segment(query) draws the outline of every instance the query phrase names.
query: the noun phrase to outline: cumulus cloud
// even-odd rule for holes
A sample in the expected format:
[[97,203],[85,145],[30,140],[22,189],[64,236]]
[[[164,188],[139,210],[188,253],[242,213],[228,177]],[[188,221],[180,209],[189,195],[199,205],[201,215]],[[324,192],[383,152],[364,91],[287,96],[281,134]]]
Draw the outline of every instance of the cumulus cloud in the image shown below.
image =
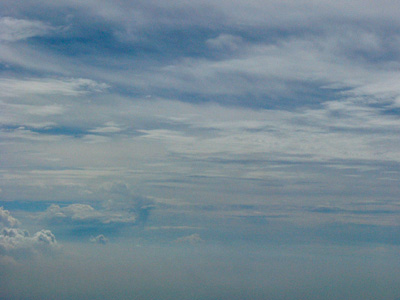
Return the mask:
[[59,248],[54,234],[49,230],[43,230],[36,232],[32,237],[27,230],[17,228],[20,223],[10,215],[9,211],[5,210],[1,207],[0,209],[1,223],[2,227],[0,233],[0,255],[1,261],[6,261],[2,258],[7,257],[14,259],[19,259],[45,253],[48,254]]
[[137,222],[143,224],[146,222],[150,214],[150,212],[154,207],[154,202],[150,199],[146,197],[134,195],[134,194],[128,187],[125,183],[121,182],[115,182],[106,184],[104,188],[109,195],[110,198],[103,204],[104,208],[110,211],[124,211],[129,212],[137,216]]
[[42,230],[37,232],[31,237],[28,231],[17,228],[3,228],[0,237],[0,250],[2,254],[13,254],[22,255],[31,254],[38,251],[47,251],[49,247],[55,247],[57,243],[56,239],[53,233],[49,230]]
[[91,243],[103,244],[103,245],[108,243],[108,239],[102,234],[99,235],[95,237],[91,237],[90,240]]
[[19,221],[10,215],[9,211],[3,209],[5,208],[1,207],[0,208],[0,225],[3,227],[16,227],[19,225]]

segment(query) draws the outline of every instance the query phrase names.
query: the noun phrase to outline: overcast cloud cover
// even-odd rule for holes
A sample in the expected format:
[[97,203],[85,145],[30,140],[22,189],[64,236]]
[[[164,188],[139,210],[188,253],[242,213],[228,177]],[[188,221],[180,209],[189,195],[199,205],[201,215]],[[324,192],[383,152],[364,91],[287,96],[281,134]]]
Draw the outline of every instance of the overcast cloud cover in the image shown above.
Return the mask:
[[5,0],[0,3],[0,237],[0,299],[198,299],[399,299],[400,189],[400,4],[394,0],[371,1],[287,1],[201,0],[191,1],[25,0],[13,1]]

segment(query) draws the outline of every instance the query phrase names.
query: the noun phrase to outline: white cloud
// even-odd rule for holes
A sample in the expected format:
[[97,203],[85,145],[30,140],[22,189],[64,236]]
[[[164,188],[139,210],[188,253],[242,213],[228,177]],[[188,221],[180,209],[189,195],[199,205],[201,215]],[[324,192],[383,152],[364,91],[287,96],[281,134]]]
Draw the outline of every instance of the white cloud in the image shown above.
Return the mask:
[[85,204],[73,204],[63,207],[53,204],[42,214],[42,219],[52,224],[70,224],[79,226],[80,225],[86,225],[86,224],[95,226],[110,225],[115,225],[132,224],[136,223],[136,217],[133,212],[127,211],[96,210],[92,206]]
[[19,221],[12,217],[8,211],[0,207],[0,215],[2,226],[0,233],[0,258],[7,257],[22,259],[33,255],[37,255],[45,253],[48,254],[59,248],[54,234],[49,230],[42,230],[37,232],[31,237],[28,231],[16,227],[20,224]]
[[238,50],[243,42],[241,37],[228,34],[222,34],[214,38],[210,39],[206,41],[207,46],[214,49],[221,51],[233,51]]
[[92,92],[101,92],[110,87],[104,83],[99,83],[90,79],[76,78],[63,79],[45,78],[12,79],[8,78],[2,78],[0,81],[0,95],[8,97],[18,97],[30,95],[51,95],[76,96],[83,95]]
[[29,114],[44,117],[54,115],[59,115],[65,112],[65,108],[59,105],[45,105],[41,106],[33,105],[18,105],[18,104],[13,107],[17,110],[20,110],[27,114]]
[[11,256],[17,258],[24,258],[27,256],[34,254],[47,253],[50,251],[57,249],[58,245],[54,235],[48,230],[42,230],[36,233],[31,237],[27,231],[15,228],[3,228],[3,229],[0,235],[0,255]]
[[118,124],[117,124],[113,122],[107,122],[103,125],[105,126],[94,128],[96,129],[89,130],[89,132],[103,134],[108,134],[117,133],[122,131],[122,128],[119,127]]
[[204,241],[200,236],[200,235],[196,233],[191,235],[181,237],[177,239],[176,240],[177,243],[181,243],[198,244],[204,242]]
[[[247,1],[243,0],[224,0],[214,1],[210,0],[186,1],[169,1],[167,5],[164,1],[154,0],[133,2],[123,1],[101,1],[101,5],[96,1],[75,2],[77,1],[63,2],[63,6],[71,5],[76,9],[83,10],[91,17],[95,16],[118,25],[118,29],[125,28],[125,34],[134,34],[141,29],[155,25],[174,28],[184,26],[209,26],[213,28],[258,26],[286,28],[306,26],[311,26],[316,23],[322,26],[328,26],[333,22],[338,20],[343,23],[352,19],[361,20],[378,20],[387,18],[394,24],[398,23],[397,17],[399,10],[396,0],[388,0],[377,2],[368,2],[357,0],[351,2],[345,1],[314,0],[310,1],[299,0],[282,2],[277,0],[268,1],[256,0]],[[331,22],[321,22],[327,19]]]
[[[183,127],[176,129],[159,129],[143,130],[144,138],[162,142],[171,152],[187,155],[191,155],[205,158],[210,157],[231,157],[236,156],[249,157],[269,153],[269,158],[282,156],[291,156],[293,160],[311,161],[326,161],[333,159],[397,160],[398,150],[379,157],[375,154],[375,145],[380,144],[380,137],[373,135],[360,135],[356,130],[380,130],[387,131],[386,142],[390,144],[395,142],[395,136],[389,133],[399,127],[399,120],[395,117],[382,115],[378,110],[361,105],[355,105],[351,102],[347,103],[333,101],[320,108],[299,110],[292,112],[273,110],[260,110],[233,109],[215,106],[197,108],[198,115],[181,122]],[[197,136],[193,134],[196,128],[214,133],[207,136]],[[181,130],[189,125],[192,131]]]
[[[92,199],[96,199],[94,191],[103,183],[121,178],[147,195],[172,198],[184,188],[200,190],[199,178],[210,178],[222,193],[239,180],[266,182],[291,180],[300,189],[307,188],[308,181],[318,180],[327,171],[311,167],[315,163],[324,163],[333,170],[337,160],[344,164],[362,160],[350,175],[377,177],[364,169],[369,164],[373,170],[387,162],[399,163],[398,130],[400,125],[397,116],[383,113],[383,105],[397,105],[400,93],[397,82],[399,78],[395,50],[396,30],[386,31],[387,14],[395,16],[398,8],[391,0],[378,6],[396,8],[383,14],[376,4],[357,1],[350,5],[343,1],[303,1],[235,1],[174,2],[171,7],[158,1],[126,3],[88,1],[78,5],[79,16],[89,16],[86,23],[75,22],[77,37],[85,36],[84,28],[92,26],[94,14],[97,24],[111,20],[107,32],[120,31],[135,35],[135,43],[141,44],[140,34],[146,33],[146,49],[158,49],[145,54],[148,60],[140,60],[140,47],[123,55],[104,55],[102,42],[96,45],[96,34],[74,57],[47,43],[38,48],[28,43],[4,43],[0,56],[3,64],[17,65],[28,73],[33,70],[45,78],[12,78],[0,80],[0,93],[6,102],[1,117],[4,154],[1,159],[4,195],[10,199],[18,197],[21,185],[25,196],[58,200],[81,199],[79,193],[90,190]],[[199,37],[196,32],[178,53],[164,40],[159,43],[156,22],[164,23],[166,33],[171,27],[196,24],[208,29]],[[166,89],[170,98],[186,101],[221,101],[230,104],[243,104],[239,107],[183,103],[171,100],[159,101]],[[108,88],[100,82],[113,82],[117,88],[109,93],[90,94]],[[102,210],[96,209],[85,216],[101,222]],[[270,109],[245,109],[253,101],[259,101],[256,106]],[[70,6],[72,2],[51,5],[53,9]],[[118,44],[106,50],[127,49],[125,44]],[[332,170],[327,181],[340,177]],[[400,21],[389,18],[396,29]],[[53,132],[32,129],[56,128]],[[190,36],[193,25],[184,28]],[[322,96],[311,96],[314,91],[322,92]],[[143,97],[147,94],[152,94],[151,100]],[[70,219],[79,214],[70,212]],[[248,185],[249,192],[257,188]],[[120,91],[131,95],[122,97]],[[204,18],[212,10],[213,16]],[[350,6],[358,9],[346,10]]]
[[[74,117],[87,110],[85,106],[69,104],[68,116],[72,116],[68,124],[87,129],[86,123],[98,124],[95,128],[111,126],[124,128],[124,134],[106,134],[107,143],[90,144],[87,137],[77,138],[66,136],[30,133],[26,130],[4,131],[2,137],[14,142],[4,145],[3,167],[12,166],[14,171],[0,173],[3,191],[8,187],[7,196],[22,194],[18,187],[24,184],[24,197],[30,197],[63,200],[70,198],[107,201],[111,197],[115,203],[119,196],[109,197],[110,189],[104,194],[97,192],[103,183],[122,180],[138,193],[155,197],[164,197],[165,188],[173,186],[177,194],[187,189],[187,198],[191,199],[188,189],[201,189],[195,176],[214,179],[209,184],[231,180],[259,180],[266,183],[274,180],[281,182],[288,180],[295,182],[300,180],[306,181],[337,180],[337,172],[312,168],[312,164],[320,163],[333,170],[336,163],[352,165],[355,174],[376,178],[371,171],[365,172],[364,167],[386,169],[385,162],[391,162],[395,169],[400,156],[398,144],[399,122],[395,115],[383,114],[379,109],[353,99],[326,102],[323,106],[299,109],[293,111],[253,109],[238,107],[226,107],[214,104],[198,105],[173,101],[131,101],[115,98],[112,105],[92,105],[91,113],[83,120]],[[92,190],[92,194],[79,195],[82,190]],[[129,191],[120,198],[132,199]],[[35,191],[30,190],[33,185],[41,188]],[[305,185],[296,184],[296,188],[303,189]],[[219,184],[219,192],[223,192],[223,184]],[[48,120],[39,116],[35,121]],[[127,189],[119,187],[120,194]],[[167,194],[172,198],[177,195]]]
[[108,239],[102,234],[99,235],[95,237],[91,237],[90,240],[91,243],[103,244],[103,245],[108,243]]
[[[297,94],[308,90],[313,91],[330,87],[334,90],[341,88],[357,91],[361,90],[368,92],[368,96],[381,96],[388,92],[387,87],[399,94],[398,88],[393,84],[399,75],[395,65],[377,68],[374,63],[364,60],[355,60],[349,52],[356,53],[362,51],[374,51],[379,52],[382,46],[377,40],[373,47],[366,42],[362,44],[357,44],[360,49],[354,47],[354,36],[377,36],[371,33],[353,30],[353,34],[349,34],[343,37],[341,33],[333,31],[326,36],[311,36],[291,38],[284,38],[274,43],[248,43],[243,45],[243,50],[239,55],[231,56],[218,60],[207,60],[203,58],[186,58],[163,67],[154,73],[145,73],[135,82],[138,86],[167,89],[174,89],[180,92],[197,93],[204,95],[244,96],[251,95],[250,99],[246,99],[247,103],[260,97],[277,101],[281,98],[289,97],[294,99],[290,106],[306,104],[303,100],[297,100]],[[239,43],[237,36],[222,35],[215,39],[208,40],[208,44],[217,47],[233,47]],[[325,99],[318,99],[321,103]],[[268,105],[268,100],[264,100]]]
[[18,220],[11,216],[8,210],[4,210],[4,208],[2,207],[0,207],[0,223],[2,226],[3,227],[9,227],[13,228],[14,227],[19,227],[17,226],[21,223]]
[[0,20],[0,41],[14,42],[19,40],[23,40],[29,38],[37,36],[46,36],[57,29],[53,27],[40,21],[33,20],[17,19],[10,17],[2,17]]

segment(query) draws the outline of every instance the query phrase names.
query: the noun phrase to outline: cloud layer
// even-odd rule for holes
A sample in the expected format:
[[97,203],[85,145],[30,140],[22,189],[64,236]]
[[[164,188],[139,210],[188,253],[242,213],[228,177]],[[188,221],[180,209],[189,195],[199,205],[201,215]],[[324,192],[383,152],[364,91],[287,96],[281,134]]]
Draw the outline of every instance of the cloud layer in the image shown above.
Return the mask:
[[[78,4],[74,1],[51,2],[42,0],[35,3],[3,1],[0,37],[0,137],[2,153],[0,157],[1,197],[7,201],[35,200],[53,204],[42,216],[42,221],[53,226],[100,227],[93,235],[103,234],[102,229],[146,223],[154,206],[171,214],[171,219],[153,227],[200,227],[192,210],[189,224],[174,224],[174,214],[203,205],[220,209],[223,216],[232,213],[224,210],[231,205],[247,205],[266,208],[270,205],[284,205],[279,215],[287,215],[298,222],[300,211],[310,214],[313,207],[341,207],[349,223],[369,222],[354,213],[366,202],[381,202],[381,208],[389,202],[392,215],[397,215],[400,169],[398,68],[400,43],[398,13],[400,8],[395,1],[384,1],[378,4],[359,1],[286,1],[284,5],[278,1],[173,1],[167,5],[161,1],[88,1]],[[259,217],[245,210],[236,212],[244,218],[261,221],[271,215],[261,209]],[[329,214],[320,214],[319,218],[329,222]],[[383,220],[377,217],[370,223],[383,224]],[[297,207],[295,214],[289,207]]]

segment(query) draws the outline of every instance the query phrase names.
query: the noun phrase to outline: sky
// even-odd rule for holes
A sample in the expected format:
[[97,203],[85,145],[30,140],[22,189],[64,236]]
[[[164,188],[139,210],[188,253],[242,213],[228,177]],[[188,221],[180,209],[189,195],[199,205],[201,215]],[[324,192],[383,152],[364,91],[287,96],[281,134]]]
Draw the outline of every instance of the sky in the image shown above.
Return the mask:
[[367,299],[400,300],[400,18],[400,4],[393,0],[371,1],[314,1],[204,0],[188,1],[58,0],[2,0],[0,8],[0,299],[311,299]]

